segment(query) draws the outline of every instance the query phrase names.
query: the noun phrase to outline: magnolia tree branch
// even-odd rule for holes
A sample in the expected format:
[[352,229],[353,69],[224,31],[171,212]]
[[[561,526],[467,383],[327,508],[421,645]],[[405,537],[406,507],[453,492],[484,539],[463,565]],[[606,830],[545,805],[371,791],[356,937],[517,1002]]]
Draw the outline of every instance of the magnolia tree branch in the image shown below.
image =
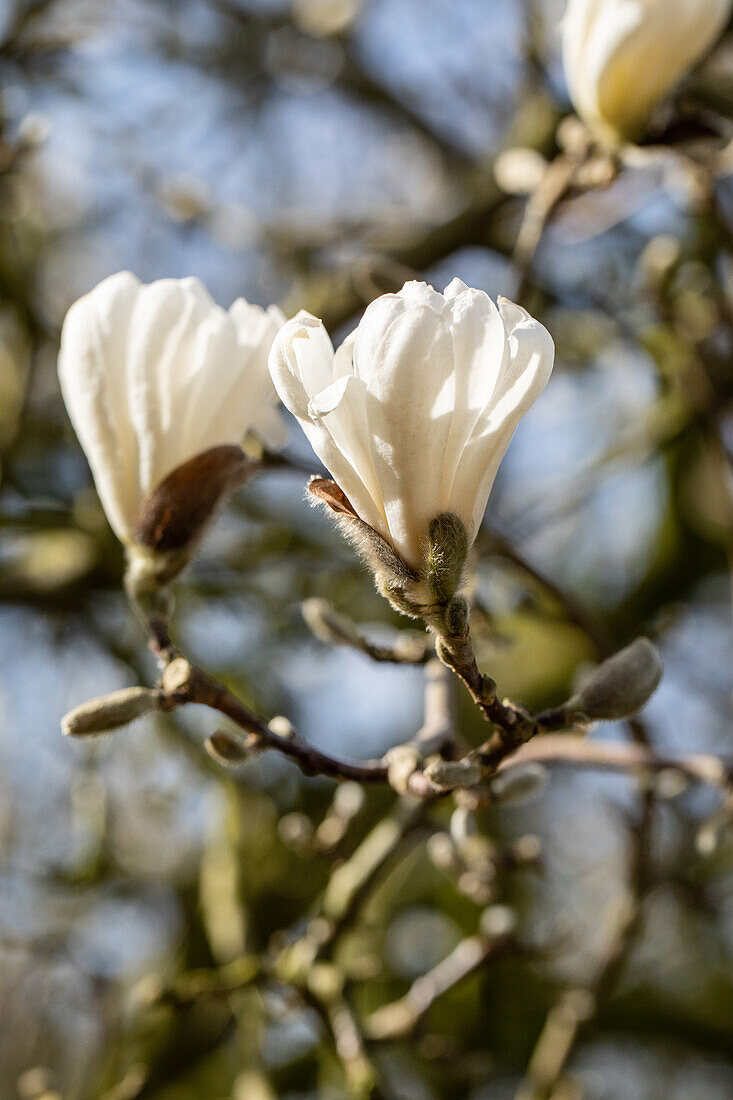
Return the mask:
[[417,979],[403,997],[376,1010],[365,1022],[365,1030],[368,1037],[375,1040],[392,1040],[404,1038],[411,1033],[439,998],[454,988],[484,965],[498,960],[518,950],[516,942],[511,934],[492,935],[479,933],[461,940],[451,953],[431,970]]
[[401,631],[391,644],[377,644],[368,639],[351,619],[336,610],[328,600],[317,598],[305,600],[301,608],[304,620],[316,638],[327,644],[347,646],[362,653],[377,663],[386,663],[420,665],[426,664],[433,656],[433,648],[428,635],[410,631]]
[[335,759],[300,740],[295,732],[285,734],[279,733],[246,707],[224,686],[193,665],[184,657],[179,655],[172,658],[165,666],[160,682],[165,702],[161,709],[172,711],[185,704],[197,703],[215,710],[228,718],[248,735],[240,744],[241,757],[229,763],[240,762],[250,755],[266,749],[273,749],[292,759],[306,775],[322,775],[341,780],[352,780],[364,783],[385,781],[387,777],[387,766],[379,761],[368,761],[358,764]]
[[682,758],[658,754],[646,743],[643,727],[638,721],[629,723],[637,743],[595,742],[573,734],[551,736],[551,730],[589,720],[581,707],[599,698],[598,687],[603,687],[603,671],[624,661],[634,646],[599,666],[599,680],[579,699],[536,718],[513,704],[497,700],[492,681],[480,674],[466,638],[451,653],[459,675],[487,717],[494,722],[494,729],[487,742],[469,751],[457,741],[453,720],[453,689],[448,665],[434,659],[425,666],[425,721],[413,740],[388,751],[382,759],[354,762],[337,759],[304,742],[286,719],[277,717],[269,723],[249,709],[226,687],[185,658],[170,641],[164,617],[152,615],[146,619],[151,648],[163,668],[158,688],[130,688],[82,705],[64,717],[63,730],[73,736],[91,736],[126,724],[148,711],[171,712],[190,703],[207,706],[228,718],[244,733],[217,731],[206,746],[221,764],[235,765],[262,751],[272,749],[294,761],[304,773],[364,784],[389,782],[398,792],[429,800],[467,789],[479,789],[495,776],[528,763],[557,764],[631,772],[676,770],[691,781],[706,783],[728,793],[733,783],[733,763],[705,753]]
[[592,741],[586,738],[570,734],[562,735],[544,736],[525,746],[500,764],[497,770],[502,773],[531,762],[549,765],[562,764],[583,768],[625,772],[655,772],[676,771],[691,781],[705,784],[727,791],[733,784],[733,759],[727,761],[710,754],[696,754],[685,757],[679,757],[659,754],[645,744],[601,741]]

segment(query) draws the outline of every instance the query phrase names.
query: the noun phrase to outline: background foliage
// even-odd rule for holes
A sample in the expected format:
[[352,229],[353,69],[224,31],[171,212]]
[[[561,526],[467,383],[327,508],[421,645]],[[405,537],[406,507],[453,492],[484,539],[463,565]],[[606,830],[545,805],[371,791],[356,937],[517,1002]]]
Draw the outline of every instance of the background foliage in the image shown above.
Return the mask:
[[[120,591],[121,560],[60,401],[55,371],[58,331],[67,305],[106,274],[128,266],[144,279],[198,274],[223,305],[237,297],[311,308],[340,337],[368,299],[416,274],[441,287],[455,275],[494,294],[518,290],[511,256],[525,204],[496,185],[494,157],[516,144],[553,156],[557,121],[569,111],[558,61],[557,2],[400,0],[5,0],[0,17],[0,1096],[16,1097],[298,1100],[356,1095],[487,1100],[522,1097],[722,1100],[733,1093],[733,913],[730,836],[722,827],[719,793],[663,775],[655,782],[555,767],[532,799],[482,810],[473,837],[468,816],[446,804],[396,823],[395,795],[308,779],[272,753],[227,772],[202,751],[216,718],[204,711],[154,719],[90,746],[62,741],[58,719],[71,705],[127,683],[152,682],[155,666]],[[492,498],[477,566],[475,631],[482,663],[506,694],[539,708],[562,700],[579,666],[645,632],[658,640],[667,675],[644,720],[660,753],[731,752],[732,333],[733,186],[723,164],[711,190],[680,154],[648,155],[623,168],[609,187],[571,191],[554,213],[520,294],[556,337],[559,361],[549,388],[516,435]],[[264,715],[287,714],[311,742],[340,756],[371,757],[412,736],[422,723],[422,669],[374,664],[355,650],[327,647],[310,637],[298,607],[307,596],[325,596],[380,638],[402,626],[325,520],[303,503],[303,473],[277,468],[236,495],[178,589],[176,632],[186,651]],[[246,982],[248,961],[296,938],[319,911],[336,868],[364,868],[362,841],[380,821],[386,863],[352,902],[315,983],[345,977],[346,1007],[361,1022],[482,928],[500,928],[512,906],[523,951],[487,963],[440,998],[402,1039],[354,1041],[348,1018],[275,982]],[[733,43],[724,41],[682,96],[699,109],[733,112]],[[461,697],[459,729],[477,744],[482,724]],[[288,455],[313,462],[293,424]],[[190,972],[228,988],[202,996]],[[630,738],[622,723],[591,736]]]

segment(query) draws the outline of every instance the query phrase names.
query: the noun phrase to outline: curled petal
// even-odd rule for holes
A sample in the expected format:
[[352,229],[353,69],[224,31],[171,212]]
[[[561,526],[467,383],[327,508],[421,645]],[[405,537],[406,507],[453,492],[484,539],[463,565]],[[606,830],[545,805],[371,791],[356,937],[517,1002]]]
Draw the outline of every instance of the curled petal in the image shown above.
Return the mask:
[[322,322],[302,310],[298,315],[283,326],[273,344],[269,357],[269,367],[273,383],[282,402],[296,417],[307,419],[310,396],[327,387],[333,379],[334,350]]

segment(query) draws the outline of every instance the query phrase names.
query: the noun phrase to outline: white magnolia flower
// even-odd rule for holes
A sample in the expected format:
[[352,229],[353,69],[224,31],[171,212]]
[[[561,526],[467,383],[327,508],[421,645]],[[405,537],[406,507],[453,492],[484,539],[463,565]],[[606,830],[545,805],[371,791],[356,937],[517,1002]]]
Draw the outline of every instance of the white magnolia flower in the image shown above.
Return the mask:
[[69,415],[88,459],[103,507],[117,536],[129,545],[141,503],[168,474],[187,460],[220,444],[240,444],[249,432],[274,445],[283,429],[267,367],[267,357],[274,338],[285,318],[275,306],[266,311],[239,298],[227,311],[217,305],[197,278],[165,279],[145,285],[127,271],[108,277],[71,307],[62,327],[59,373],[62,391]]
[[554,347],[548,332],[522,309],[503,299],[497,307],[486,294],[455,279],[442,295],[424,283],[408,282],[398,294],[383,295],[368,307],[359,325],[335,353],[322,322],[304,312],[284,326],[276,338],[270,357],[270,369],[280,398],[299,420],[314,449],[362,519],[388,540],[407,564],[420,570],[428,525],[439,513],[452,512],[464,522],[470,542],[474,541],[497,470],[519,420],[546,385],[553,365]]
[[730,16],[733,0],[569,0],[563,26],[563,60],[569,91],[578,114],[592,127],[605,136],[615,139],[634,139],[640,135],[653,109],[715,42]]

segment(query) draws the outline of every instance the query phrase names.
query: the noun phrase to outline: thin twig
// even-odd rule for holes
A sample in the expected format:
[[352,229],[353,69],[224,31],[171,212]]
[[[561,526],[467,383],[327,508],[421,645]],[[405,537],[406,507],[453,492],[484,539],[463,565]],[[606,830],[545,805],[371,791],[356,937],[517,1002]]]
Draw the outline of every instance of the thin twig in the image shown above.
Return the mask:
[[672,770],[678,771],[689,779],[718,788],[727,789],[733,781],[733,761],[726,761],[710,754],[695,754],[684,757],[661,755],[643,744],[618,742],[596,741],[570,734],[541,736],[524,746],[498,766],[497,771],[501,773],[531,762],[547,764],[562,764],[583,768],[633,772],[638,771],[658,772]]
[[431,970],[416,980],[405,995],[398,1000],[377,1009],[365,1022],[365,1031],[368,1037],[375,1040],[391,1040],[403,1038],[411,1033],[436,1001],[488,962],[504,957],[517,947],[511,935],[494,937],[478,934],[462,940],[447,957]]
[[305,775],[322,775],[341,780],[353,780],[364,783],[385,781],[387,777],[387,766],[378,760],[355,763],[338,760],[301,741],[295,733],[291,736],[279,735],[262,719],[247,708],[226,687],[192,664],[173,647],[160,620],[149,620],[151,648],[164,665],[161,681],[161,689],[165,698],[163,709],[171,711],[190,703],[204,705],[226,716],[248,735],[242,746],[245,753],[273,749],[295,761]]

